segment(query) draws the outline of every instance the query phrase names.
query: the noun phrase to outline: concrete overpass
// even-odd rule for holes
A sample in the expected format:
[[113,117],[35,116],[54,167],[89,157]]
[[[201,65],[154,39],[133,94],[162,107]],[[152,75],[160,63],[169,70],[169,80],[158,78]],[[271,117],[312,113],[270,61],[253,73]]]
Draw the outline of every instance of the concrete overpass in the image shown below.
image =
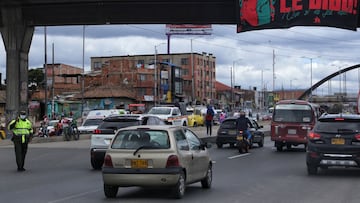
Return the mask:
[[0,0],[0,29],[7,54],[6,59],[7,97],[6,95],[6,118],[10,119],[15,117],[20,109],[26,109],[28,101],[27,89],[28,53],[30,48],[35,26],[85,25],[114,24],[236,24],[237,20],[237,8],[238,0]]

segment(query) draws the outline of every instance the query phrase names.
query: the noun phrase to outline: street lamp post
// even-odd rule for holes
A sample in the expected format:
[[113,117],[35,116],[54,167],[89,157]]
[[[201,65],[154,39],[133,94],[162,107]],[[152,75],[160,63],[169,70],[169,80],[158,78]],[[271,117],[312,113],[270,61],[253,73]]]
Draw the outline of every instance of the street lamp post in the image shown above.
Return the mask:
[[302,58],[305,58],[310,60],[310,89],[309,100],[312,96],[312,83],[313,85],[312,81],[313,75],[313,69],[312,71],[313,67],[312,66],[313,62],[312,64],[313,59],[318,58],[321,56],[315,57],[310,57],[302,56]]
[[[239,60],[243,60],[240,58],[238,59],[233,61],[233,65],[231,71],[231,101],[232,105],[235,105],[233,104],[234,102],[234,91],[233,84],[235,84],[235,68],[236,62],[241,61]],[[233,109],[234,106],[232,106]]]
[[269,69],[261,69],[261,90],[260,88],[261,93],[260,100],[261,100],[261,104],[260,107],[262,111],[264,108],[264,101],[265,95],[264,88],[265,90],[264,85],[263,72],[267,70],[271,70]]

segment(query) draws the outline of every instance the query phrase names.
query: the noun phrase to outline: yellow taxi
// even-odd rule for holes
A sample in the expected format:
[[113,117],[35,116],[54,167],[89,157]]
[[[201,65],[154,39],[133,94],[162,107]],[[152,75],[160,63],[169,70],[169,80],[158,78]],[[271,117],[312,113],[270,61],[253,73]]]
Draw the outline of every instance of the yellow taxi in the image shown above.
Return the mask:
[[200,126],[204,126],[205,124],[205,119],[201,109],[199,108],[194,108],[192,113],[189,115],[188,116],[188,126],[195,127]]

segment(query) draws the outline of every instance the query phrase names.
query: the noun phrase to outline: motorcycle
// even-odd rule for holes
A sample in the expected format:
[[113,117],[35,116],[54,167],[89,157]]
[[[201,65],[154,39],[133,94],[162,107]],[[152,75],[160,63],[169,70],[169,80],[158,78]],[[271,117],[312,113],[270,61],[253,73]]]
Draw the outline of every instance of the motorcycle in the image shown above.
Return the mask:
[[38,133],[38,135],[36,136],[41,137],[48,137],[47,128],[47,126],[43,123],[41,121],[40,127]]
[[244,131],[239,131],[239,135],[238,133],[236,140],[237,138],[237,142],[236,145],[239,151],[239,153],[248,153],[250,146],[250,141],[247,139]]
[[70,141],[72,137],[73,138],[75,139],[73,140],[79,140],[80,133],[77,127],[77,124],[74,118],[67,126],[63,128],[64,132],[63,131],[64,135],[64,139],[67,141]]

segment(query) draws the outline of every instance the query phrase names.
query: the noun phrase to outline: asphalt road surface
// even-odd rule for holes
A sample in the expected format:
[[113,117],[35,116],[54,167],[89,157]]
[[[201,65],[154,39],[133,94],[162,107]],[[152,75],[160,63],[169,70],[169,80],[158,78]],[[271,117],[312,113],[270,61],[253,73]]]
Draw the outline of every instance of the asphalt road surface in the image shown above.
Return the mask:
[[25,166],[27,170],[21,173],[16,171],[15,155],[12,145],[0,146],[0,202],[9,203],[55,203],[72,202],[76,203],[123,202],[166,202],[173,201],[180,202],[233,203],[237,202],[258,203],[264,202],[277,203],[305,203],[309,202],[314,203],[343,203],[360,202],[360,169],[336,169],[320,172],[319,176],[307,176],[304,150],[302,146],[289,151],[277,152],[267,136],[264,148],[252,148],[249,154],[239,154],[236,149],[227,147],[218,150],[214,144],[210,151],[214,163],[213,187],[208,190],[202,189],[199,183],[188,186],[184,198],[180,200],[173,200],[167,191],[156,189],[145,189],[134,187],[120,188],[116,199],[106,199],[103,192],[101,171],[91,170],[89,154],[89,140],[83,140],[67,142],[58,142],[30,144]]

